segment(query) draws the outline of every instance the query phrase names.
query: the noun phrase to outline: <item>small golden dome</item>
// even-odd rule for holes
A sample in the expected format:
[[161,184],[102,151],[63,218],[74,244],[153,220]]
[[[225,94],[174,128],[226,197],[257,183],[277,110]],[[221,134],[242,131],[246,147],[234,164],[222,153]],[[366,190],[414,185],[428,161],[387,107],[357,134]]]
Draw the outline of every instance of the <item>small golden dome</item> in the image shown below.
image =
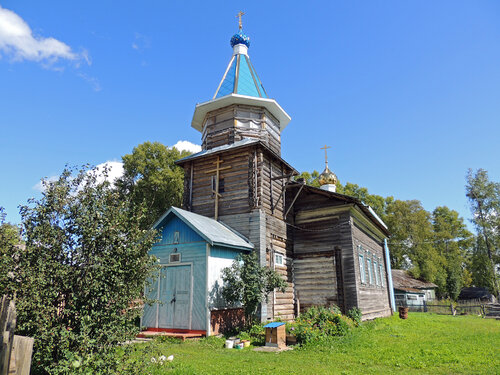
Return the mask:
[[328,165],[326,165],[325,170],[320,174],[318,178],[320,185],[328,185],[326,184],[334,185],[336,184],[338,180],[336,175],[328,168]]

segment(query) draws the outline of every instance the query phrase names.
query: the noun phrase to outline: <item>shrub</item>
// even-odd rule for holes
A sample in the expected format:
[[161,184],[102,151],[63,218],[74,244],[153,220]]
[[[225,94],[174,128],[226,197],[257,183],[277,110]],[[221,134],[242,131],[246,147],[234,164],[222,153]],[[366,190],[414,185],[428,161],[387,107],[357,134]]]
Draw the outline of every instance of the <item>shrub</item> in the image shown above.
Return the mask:
[[277,272],[270,268],[261,266],[256,251],[246,254],[240,254],[233,263],[231,267],[227,267],[222,270],[222,279],[224,283],[222,294],[225,300],[230,304],[243,304],[245,313],[245,321],[251,324],[256,320],[258,307],[267,294],[277,289],[284,293],[287,283]]
[[238,334],[239,338],[247,340],[250,340],[253,345],[264,345],[265,341],[265,331],[264,324],[260,323],[248,327],[246,330],[242,331]]
[[348,311],[346,315],[356,323],[356,326],[359,326],[361,323],[362,313],[360,309],[356,307],[353,307]]
[[336,305],[328,308],[324,307],[312,307],[298,317],[294,323],[287,323],[287,333],[295,335],[299,344],[311,343],[328,337],[339,336],[343,336],[349,332],[355,325],[355,322],[350,318],[342,315]]
[[121,199],[108,181],[102,182],[102,174],[95,169],[84,168],[77,173],[67,168],[56,182],[45,181],[42,196],[39,200],[30,199],[30,204],[21,208],[23,232],[26,248],[19,252],[19,266],[15,269],[17,321],[17,333],[35,338],[32,365],[32,374],[95,373],[111,373],[117,365],[112,356],[117,344],[133,338],[138,330],[134,322],[142,309],[132,307],[132,302],[140,302],[146,279],[154,267],[154,260],[148,254],[156,235],[154,231],[140,229],[140,222],[147,211],[142,207],[134,206],[125,198]]

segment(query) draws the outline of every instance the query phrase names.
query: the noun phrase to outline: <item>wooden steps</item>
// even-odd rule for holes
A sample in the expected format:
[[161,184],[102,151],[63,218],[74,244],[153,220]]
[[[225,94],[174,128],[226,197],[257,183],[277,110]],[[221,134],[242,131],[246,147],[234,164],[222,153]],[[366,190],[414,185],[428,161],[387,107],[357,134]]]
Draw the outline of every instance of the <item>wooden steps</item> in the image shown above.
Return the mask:
[[206,331],[184,331],[174,330],[170,331],[162,330],[147,330],[143,331],[137,335],[137,338],[152,338],[160,336],[166,336],[181,339],[183,342],[187,339],[206,337]]

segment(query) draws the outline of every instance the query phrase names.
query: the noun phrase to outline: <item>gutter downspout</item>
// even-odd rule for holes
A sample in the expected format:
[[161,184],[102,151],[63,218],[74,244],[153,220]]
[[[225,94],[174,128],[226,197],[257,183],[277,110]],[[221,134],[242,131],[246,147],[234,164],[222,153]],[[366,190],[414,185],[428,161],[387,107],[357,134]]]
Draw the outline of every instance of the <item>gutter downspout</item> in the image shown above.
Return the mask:
[[389,249],[387,243],[387,238],[385,238],[384,241],[384,249],[386,260],[386,266],[388,278],[388,285],[390,297],[390,300],[391,306],[394,312],[396,311],[396,306],[394,292],[392,276],[392,273],[390,261]]

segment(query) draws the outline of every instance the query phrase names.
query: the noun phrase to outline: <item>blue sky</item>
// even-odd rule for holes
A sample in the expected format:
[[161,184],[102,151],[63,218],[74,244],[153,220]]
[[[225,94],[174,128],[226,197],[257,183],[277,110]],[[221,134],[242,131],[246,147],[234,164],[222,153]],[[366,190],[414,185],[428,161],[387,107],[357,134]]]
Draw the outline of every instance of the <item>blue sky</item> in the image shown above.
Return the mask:
[[110,1],[0,1],[0,206],[5,207],[10,221],[19,222],[18,205],[39,194],[35,186],[41,177],[58,175],[65,165],[96,164],[119,159],[143,141],[158,141],[171,146],[182,140],[200,144],[200,134],[189,126],[196,103],[211,99],[231,57],[230,37],[237,31],[237,11],[244,10],[244,32],[251,37],[250,57],[268,93],[291,115],[292,121],[282,134],[282,156],[300,171],[324,168],[322,145],[330,145],[330,166],[342,182],[350,181],[369,188],[372,193],[404,199],[419,199],[428,211],[444,204],[470,218],[464,193],[466,168],[485,168],[493,180],[500,181],[498,149],[500,138],[500,2],[494,1],[279,1],[202,1],[131,1],[118,3]]

